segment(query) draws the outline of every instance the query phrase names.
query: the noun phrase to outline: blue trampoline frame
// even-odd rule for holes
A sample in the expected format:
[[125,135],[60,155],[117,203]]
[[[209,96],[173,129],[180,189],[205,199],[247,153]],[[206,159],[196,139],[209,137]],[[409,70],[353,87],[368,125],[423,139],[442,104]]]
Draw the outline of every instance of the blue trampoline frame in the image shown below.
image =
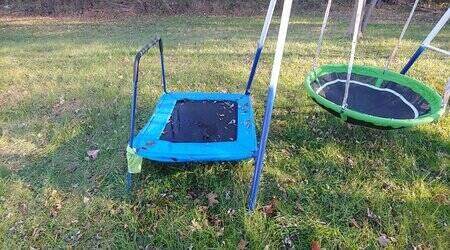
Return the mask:
[[[257,150],[256,133],[254,118],[250,97],[249,95],[239,94],[213,93],[189,92],[173,92],[163,94],[160,99],[151,118],[135,138],[132,146],[138,155],[144,158],[156,161],[165,162],[192,162],[223,161],[234,161],[253,158]],[[167,123],[178,100],[185,100],[183,99],[194,100],[235,101],[239,108],[237,120],[238,132],[236,140],[224,142],[198,143],[174,143],[159,139],[164,130]],[[160,153],[165,151],[165,155]]]
[[[263,171],[263,166],[271,119],[274,104],[284,48],[292,5],[292,0],[285,0],[282,13],[273,67],[266,102],[261,137],[259,145],[256,144],[256,135],[253,111],[251,104],[250,92],[267,36],[277,0],[271,0],[268,9],[264,24],[255,54],[244,94],[203,93],[197,92],[172,93],[167,91],[162,39],[158,36],[150,43],[146,45],[136,54],[134,62],[133,87],[130,122],[129,147],[136,151],[136,154],[144,158],[164,162],[228,161],[254,158],[255,164],[251,186],[248,199],[247,207],[249,211],[255,210],[261,176]],[[182,143],[178,145],[158,139],[171,114],[173,107],[178,99],[186,99],[209,100],[232,100],[237,102],[239,107],[238,118],[238,135],[236,141],[230,142],[200,143]],[[158,45],[159,49],[161,69],[161,83],[163,90],[163,94],[155,109],[155,113],[144,128],[135,136],[135,127],[138,91],[139,69],[140,60],[149,49]],[[152,151],[152,147],[157,147],[172,151],[171,155],[177,157],[166,157],[155,151]],[[188,149],[200,152],[197,157],[184,157],[182,152]],[[209,158],[201,154],[202,150],[211,151],[213,147],[216,154]],[[127,187],[132,188],[132,174],[128,172],[126,177]],[[241,110],[247,106],[249,110]],[[238,145],[245,150],[240,150],[237,146]],[[152,143],[148,146],[149,139]]]

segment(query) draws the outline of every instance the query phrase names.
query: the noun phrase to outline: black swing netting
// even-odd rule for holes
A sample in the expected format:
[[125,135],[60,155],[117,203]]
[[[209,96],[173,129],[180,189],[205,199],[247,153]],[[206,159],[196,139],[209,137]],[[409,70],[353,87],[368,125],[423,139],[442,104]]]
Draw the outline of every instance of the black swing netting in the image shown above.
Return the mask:
[[[407,87],[393,81],[384,80],[379,86],[376,86],[377,78],[360,74],[352,73],[348,91],[347,108],[365,114],[383,118],[402,119],[414,119],[420,116],[428,114],[431,110],[430,104],[419,94]],[[320,76],[317,80],[312,82],[311,86],[316,93],[337,105],[342,105],[345,92],[347,73],[331,73]]]

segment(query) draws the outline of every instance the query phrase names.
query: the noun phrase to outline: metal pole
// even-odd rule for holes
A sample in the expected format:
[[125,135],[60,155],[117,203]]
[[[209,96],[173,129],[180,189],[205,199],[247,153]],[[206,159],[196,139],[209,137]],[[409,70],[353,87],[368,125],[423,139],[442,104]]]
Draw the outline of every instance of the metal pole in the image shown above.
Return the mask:
[[435,26],[422,43],[420,47],[418,49],[413,55],[404,67],[401,72],[401,74],[406,74],[411,67],[420,56],[430,45],[430,44],[435,37],[445,25],[448,21],[450,17],[450,8],[447,9],[447,10]]
[[445,87],[444,92],[442,105],[444,109],[443,115],[444,114],[445,114],[446,109],[449,104],[450,96],[450,78],[449,78]]
[[275,54],[274,62],[271,75],[270,84],[267,97],[262,132],[258,152],[255,161],[255,165],[249,197],[248,204],[248,208],[251,212],[255,209],[261,176],[262,175],[264,159],[270,126],[271,119],[277,88],[278,81],[280,73],[281,65],[285,43],[291,10],[292,4],[292,0],[285,0],[284,2],[283,9]]
[[257,47],[252,65],[252,66],[249,78],[247,82],[247,84],[245,94],[248,95],[250,94],[251,87],[255,76],[258,64],[265,42],[273,15],[277,0],[271,0],[270,5],[269,3],[268,11],[266,15],[264,24]]

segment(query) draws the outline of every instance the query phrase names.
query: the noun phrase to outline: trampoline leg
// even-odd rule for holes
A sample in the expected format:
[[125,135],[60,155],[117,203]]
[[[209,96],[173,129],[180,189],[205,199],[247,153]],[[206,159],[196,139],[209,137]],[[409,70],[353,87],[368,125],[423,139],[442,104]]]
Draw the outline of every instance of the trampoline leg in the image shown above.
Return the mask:
[[132,174],[128,172],[127,171],[126,178],[126,188],[127,192],[130,192],[132,189],[133,182],[132,178]]

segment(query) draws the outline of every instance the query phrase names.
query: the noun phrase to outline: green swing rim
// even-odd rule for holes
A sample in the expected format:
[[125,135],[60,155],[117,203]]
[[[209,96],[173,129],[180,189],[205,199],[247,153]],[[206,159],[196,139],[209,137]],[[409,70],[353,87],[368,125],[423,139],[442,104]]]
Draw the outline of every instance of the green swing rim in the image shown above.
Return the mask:
[[305,84],[308,95],[312,98],[319,104],[332,111],[340,115],[342,119],[346,120],[349,118],[366,123],[372,124],[378,127],[402,128],[415,126],[436,121],[442,116],[444,110],[442,106],[442,99],[438,92],[422,82],[408,76],[400,74],[395,72],[374,67],[366,66],[354,65],[352,69],[352,73],[358,74],[395,82],[399,84],[407,87],[421,96],[430,104],[431,111],[427,114],[414,119],[400,119],[386,118],[374,116],[348,109],[342,109],[341,105],[338,105],[328,100],[315,92],[312,87],[311,84],[320,77],[332,73],[346,73],[348,69],[348,65],[344,64],[326,64],[328,65],[323,65],[308,74],[305,80]]

